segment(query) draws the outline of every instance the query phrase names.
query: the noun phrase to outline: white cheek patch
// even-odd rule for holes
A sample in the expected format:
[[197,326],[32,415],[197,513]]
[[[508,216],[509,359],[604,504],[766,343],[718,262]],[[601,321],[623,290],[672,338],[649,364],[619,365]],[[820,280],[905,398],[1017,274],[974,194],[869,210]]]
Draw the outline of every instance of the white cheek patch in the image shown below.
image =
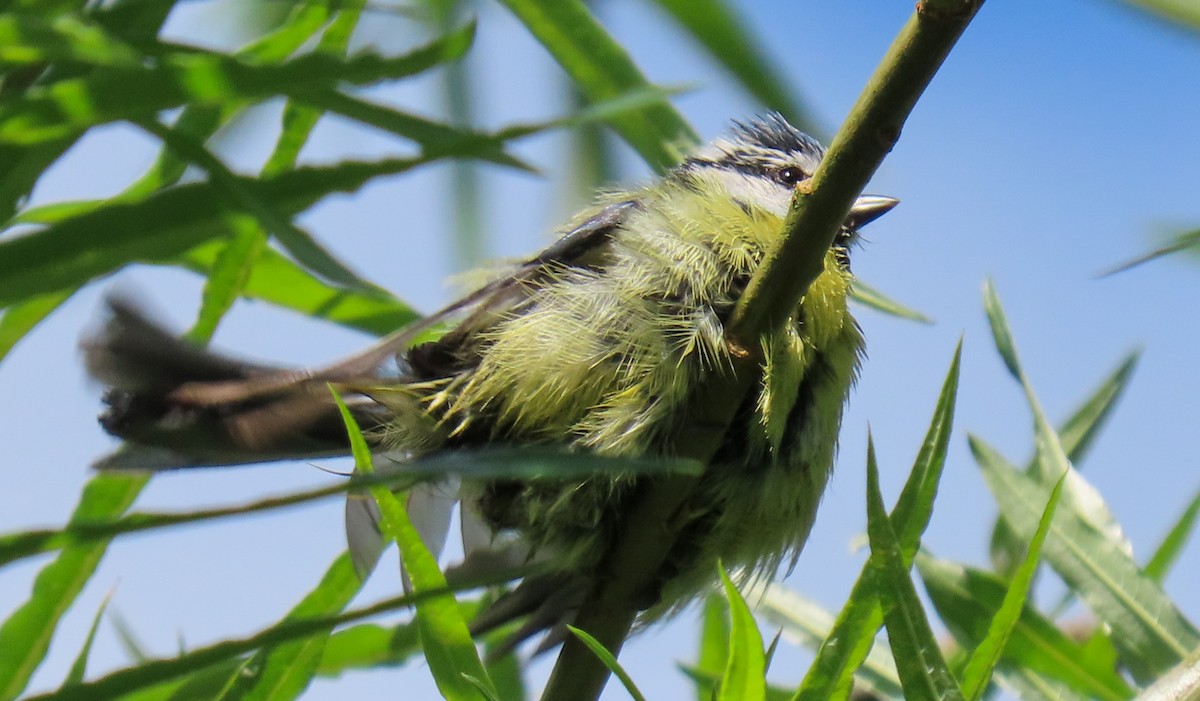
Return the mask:
[[792,189],[774,182],[764,177],[752,175],[728,168],[710,168],[705,173],[715,185],[726,192],[729,197],[751,207],[762,209],[780,217],[785,217],[791,202]]

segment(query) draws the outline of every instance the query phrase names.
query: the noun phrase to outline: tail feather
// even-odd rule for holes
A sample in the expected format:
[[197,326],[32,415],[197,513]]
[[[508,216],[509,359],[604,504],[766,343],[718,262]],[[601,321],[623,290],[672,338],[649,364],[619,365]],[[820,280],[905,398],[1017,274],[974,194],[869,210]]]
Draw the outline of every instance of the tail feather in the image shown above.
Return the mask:
[[[224,385],[295,373],[287,369],[251,363],[207,351],[172,335],[125,299],[109,299],[110,314],[106,324],[82,344],[87,369],[94,378],[109,387],[103,399],[109,408],[100,416],[101,425],[110,433],[138,445],[140,449],[126,449],[96,463],[99,469],[167,469],[182,467],[226,465],[347,454],[346,432],[335,402],[323,381],[297,381],[269,393],[259,393],[246,400],[217,403],[192,401],[185,390],[217,383]],[[368,398],[358,395],[345,398],[365,433],[382,427],[387,412]]]

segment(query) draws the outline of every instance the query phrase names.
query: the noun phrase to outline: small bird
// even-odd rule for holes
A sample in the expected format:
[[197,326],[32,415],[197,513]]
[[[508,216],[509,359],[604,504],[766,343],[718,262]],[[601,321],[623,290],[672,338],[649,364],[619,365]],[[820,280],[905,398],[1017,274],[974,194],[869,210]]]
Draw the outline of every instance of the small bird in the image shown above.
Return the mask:
[[[825,152],[820,144],[774,114],[739,124],[649,186],[605,195],[569,224],[553,245],[431,316],[388,336],[360,354],[322,369],[296,371],[249,363],[197,348],[163,330],[127,301],[113,300],[107,325],[83,343],[87,368],[107,388],[103,428],[134,445],[97,464],[102,469],[165,469],[335,455],[349,451],[345,428],[327,385],[334,384],[375,449],[400,464],[450,452],[500,447],[566,450],[614,458],[671,458],[672,436],[684,425],[690,393],[707,376],[731,364],[724,325],[763,256],[781,234],[794,189],[813,174]],[[717,560],[752,577],[769,577],[803,548],[831,471],[842,413],[863,354],[864,338],[847,305],[851,285],[850,250],[861,228],[898,204],[891,197],[863,196],[856,200],[825,259],[824,267],[782,329],[761,339],[762,377],[744,401],[714,458],[700,477],[680,536],[667,558],[641,619],[648,621],[678,609],[712,586]],[[568,624],[616,538],[642,477],[607,474],[561,480],[477,479],[413,489],[409,509],[435,519],[424,527],[429,541],[444,540],[452,501],[459,501],[467,559],[531,566],[520,585],[474,622],[479,632],[519,618],[526,622],[517,639]],[[362,498],[347,506],[347,527],[360,563],[371,564],[372,513]],[[415,344],[413,339],[436,328],[449,328],[436,340]]]

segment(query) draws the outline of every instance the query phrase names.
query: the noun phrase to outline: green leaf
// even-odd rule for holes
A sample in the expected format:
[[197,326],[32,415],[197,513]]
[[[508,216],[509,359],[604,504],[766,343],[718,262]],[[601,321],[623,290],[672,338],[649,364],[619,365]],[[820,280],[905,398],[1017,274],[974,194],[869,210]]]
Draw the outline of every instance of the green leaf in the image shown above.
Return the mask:
[[810,134],[819,135],[822,131],[811,116],[811,110],[804,106],[789,86],[785,74],[761,50],[762,41],[745,27],[731,5],[721,0],[655,0],[657,4],[688,32],[712,57],[730,73],[745,90],[769,108],[783,113],[791,124]]
[[1061,496],[1066,477],[1066,474],[1055,485],[1030,544],[1024,561],[1015,571],[1002,602],[992,619],[987,633],[974,650],[961,675],[964,694],[972,701],[976,701],[982,697],[990,683],[993,671],[1024,608],[1038,565],[1042,546],[1048,533],[1051,521]]
[[[246,298],[262,300],[316,319],[322,319],[378,336],[386,335],[420,318],[419,314],[409,306],[391,297],[385,298],[339,287],[320,279],[272,249],[266,248],[255,261],[240,293]],[[169,261],[206,276],[210,275],[226,246],[225,241],[214,241],[192,249]]]
[[[278,701],[297,698],[309,685],[322,659],[328,636],[322,633],[265,648],[254,654],[240,670],[231,675],[231,685],[229,691],[221,697],[223,701]],[[316,617],[334,615],[342,611],[359,591],[362,583],[355,571],[349,553],[343,553],[329,568],[318,585],[296,606],[290,611],[284,621],[299,621]]]
[[[48,227],[40,231],[0,242],[0,307],[35,296],[77,287],[135,261],[161,262],[175,257],[196,246],[225,235],[226,199],[212,183],[196,183],[164,190],[140,202],[113,204]],[[301,169],[255,183],[257,193],[265,202],[289,215],[302,211],[332,192],[356,190],[374,177],[404,172],[425,161],[421,159],[389,159],[371,163],[346,162],[333,166]]]
[[455,583],[455,587],[410,594],[389,599],[335,616],[323,616],[282,622],[248,637],[228,640],[192,650],[173,658],[152,660],[132,667],[114,671],[98,679],[61,688],[53,692],[30,697],[24,701],[91,701],[122,696],[151,688],[156,685],[200,672],[215,665],[223,664],[255,650],[318,634],[324,636],[333,628],[413,605],[458,591],[493,585],[499,582],[496,577]]
[[719,690],[718,701],[763,701],[766,695],[765,660],[762,638],[749,608],[723,567],[718,568],[729,605],[731,620],[731,630],[728,660]]
[[[833,614],[815,602],[776,583],[767,586],[762,594],[755,592],[750,595],[761,599],[755,611],[770,623],[778,626],[803,645],[815,651],[833,634],[835,619]],[[865,659],[854,672],[853,688],[877,698],[902,698],[903,693],[895,665],[887,648],[878,644],[872,644]]]
[[[580,0],[502,0],[575,82],[590,101],[595,102],[614,98],[633,89],[649,87],[649,83],[621,45],[612,38]],[[608,120],[610,124],[639,154],[652,167],[661,172],[677,164],[700,140],[678,112],[665,103]]]
[[867,285],[859,280],[855,280],[851,289],[851,299],[863,305],[889,315],[926,324],[934,323],[931,318],[884,295],[876,289]]
[[1138,697],[1138,701],[1194,701],[1200,697],[1200,651],[1195,651],[1187,658],[1158,679]]
[[[884,618],[877,592],[874,569],[865,565],[826,642],[821,647],[795,696],[798,701],[818,701],[833,697],[842,698],[849,694],[855,671],[866,658]],[[910,562],[930,517],[933,503],[944,466],[953,420],[961,357],[961,341],[957,348],[937,403],[931,423],[909,477],[893,511],[890,528],[896,528],[906,562]]]
[[[1078,696],[1106,701],[1120,701],[1133,697],[1133,692],[1117,672],[1112,660],[1104,656],[1091,654],[1085,646],[1068,636],[1052,621],[1027,604],[1021,611],[1002,655],[1018,672],[1030,672],[1066,683]],[[991,573],[942,560],[923,552],[918,554],[916,563],[930,598],[940,616],[964,649],[972,650],[986,637],[989,624],[1003,603],[1009,585],[1005,580]]]
[[67,675],[64,684],[76,684],[81,682],[86,675],[87,664],[100,622],[111,599],[111,591],[104,599],[97,610],[82,647]]
[[[0,649],[7,652],[0,657],[0,698],[14,698],[20,694],[44,658],[58,622],[90,578],[107,548],[107,540],[95,543],[65,548],[54,561],[42,568],[35,579],[30,597],[0,627]],[[89,480],[71,517],[71,522],[110,518],[124,512],[129,507],[149,479],[143,476],[101,474]]]
[[[695,670],[718,679],[725,667],[729,656],[730,621],[727,601],[715,594],[710,594],[705,598],[702,614],[701,634]],[[694,677],[697,682],[697,701],[711,701],[718,685],[703,685],[699,677]]]
[[320,676],[335,677],[351,670],[403,665],[412,657],[420,653],[419,635],[414,622],[406,622],[392,627],[373,624],[362,624],[335,633],[327,640],[317,672]]
[[0,14],[0,63],[15,64],[36,64],[62,61],[85,63],[99,66],[135,68],[141,64],[142,56],[138,51],[109,35],[100,28],[68,15],[50,18],[23,14]]
[[1020,380],[1022,376],[1013,341],[1011,330],[1000,306],[1000,302],[993,283],[990,279],[985,282],[984,289],[984,301],[985,309],[996,347],[1007,369],[1014,378]]
[[646,701],[644,696],[636,686],[634,682],[627,672],[612,653],[608,650],[597,640],[584,630],[568,625],[568,630],[573,634],[598,657],[605,666],[619,679],[626,690],[634,701]]
[[1172,566],[1182,551],[1189,537],[1194,530],[1200,511],[1200,492],[1198,492],[1183,512],[1143,569],[1144,574],[1154,582],[1161,584]]
[[[479,689],[463,676],[468,675],[483,683],[494,698],[495,692],[470,635],[465,618],[453,595],[444,593],[417,604],[416,618],[426,659],[439,689],[448,700],[476,699],[481,696]],[[446,580],[439,568],[435,557],[425,546],[419,533],[408,517],[403,500],[386,487],[376,486],[369,489],[380,509],[382,530],[396,541],[414,592],[447,591]],[[334,396],[346,424],[357,471],[369,476],[374,472],[371,453],[349,410],[335,392]]]
[[[1200,251],[1200,228],[1179,234],[1174,239],[1159,247],[1136,258],[1121,264],[1101,275],[1103,276],[1114,275],[1171,254],[1187,251],[1192,252]],[[1195,6],[1188,0],[1183,0],[1179,2],[1172,0],[1140,0],[1140,4],[1155,4],[1183,6]],[[1200,12],[1193,9],[1196,27],[1200,29]]]
[[871,543],[871,555],[866,566],[875,570],[889,640],[906,699],[918,701],[957,701],[965,698],[945,662],[909,575],[909,558],[903,550],[884,507],[878,481],[878,472],[872,440],[868,437],[868,531]]
[[38,324],[52,313],[72,296],[76,290],[61,291],[34,297],[14,305],[0,313],[0,360],[3,360],[16,344]]
[[400,57],[385,57],[367,52],[345,60],[322,53],[309,53],[279,64],[256,64],[225,55],[195,51],[165,55],[153,66],[134,68],[112,68],[30,89],[21,101],[0,105],[0,143],[31,144],[70,137],[93,125],[138,116],[144,118],[162,110],[186,104],[217,105],[259,100],[280,94],[292,96],[345,83],[361,85],[410,76],[463,56],[473,41],[474,25],[468,25]]
[[[1083,479],[1072,469],[1068,474],[1063,501],[1056,514],[1044,550],[1046,559],[1054,569],[1089,606],[1098,619],[1109,626],[1123,661],[1139,680],[1150,679],[1172,667],[1200,642],[1200,635],[1157,585],[1142,573],[1127,553],[1123,543],[1097,527],[1092,516],[1069,497]],[[1047,483],[1010,467],[989,446],[972,436],[969,444],[1004,517],[1021,538],[1033,536],[1041,506],[1050,487]]]
[[[1077,466],[1085,457],[1095,438],[1103,428],[1128,384],[1141,353],[1135,352],[1126,357],[1118,366],[1075,411],[1062,426],[1059,432],[1062,447],[1070,461]],[[1025,543],[1016,538],[1002,518],[997,518],[990,542],[990,554],[995,570],[1005,576],[1011,576],[1012,571],[1024,557]],[[1026,468],[1028,473],[1037,469],[1037,456]]]

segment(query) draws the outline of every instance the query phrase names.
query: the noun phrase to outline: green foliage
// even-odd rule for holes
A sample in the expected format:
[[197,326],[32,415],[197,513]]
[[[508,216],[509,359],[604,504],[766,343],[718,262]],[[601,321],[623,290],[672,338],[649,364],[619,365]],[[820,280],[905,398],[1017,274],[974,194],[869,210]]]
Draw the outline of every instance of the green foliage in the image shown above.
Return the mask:
[[[58,1],[16,0],[0,3],[0,360],[79,290],[139,263],[175,268],[203,277],[204,288],[191,338],[204,342],[237,299],[252,299],[380,337],[418,318],[411,306],[357,274],[296,222],[300,215],[331,196],[450,159],[468,175],[477,163],[526,172],[534,169],[508,150],[515,141],[554,129],[606,124],[660,172],[676,163],[697,140],[687,122],[580,0],[501,0],[562,67],[586,102],[559,119],[512,124],[490,132],[471,125],[470,76],[459,62],[472,48],[475,27],[445,2],[421,46],[396,54],[347,50],[364,8],[361,2],[296,4],[287,17],[239,50],[228,52],[180,46],[158,37],[175,0]],[[946,560],[921,545],[946,461],[959,385],[961,347],[956,350],[909,478],[891,514],[884,512],[873,446],[868,459],[870,557],[838,616],[777,585],[746,592],[758,614],[817,652],[813,663],[796,690],[766,681],[769,658],[748,604],[723,571],[726,599],[711,597],[704,607],[697,662],[684,670],[695,682],[697,699],[846,699],[855,688],[882,698],[981,698],[998,685],[1025,698],[1168,699],[1196,695],[1198,631],[1161,587],[1200,515],[1200,495],[1194,496],[1146,565],[1138,566],[1104,501],[1076,470],[1132,379],[1137,354],[1124,358],[1056,432],[1048,422],[1018,358],[1015,337],[990,284],[984,302],[1002,361],[1025,394],[1035,424],[1035,458],[1021,470],[975,435],[968,442],[1000,511],[991,543],[994,572]],[[697,473],[695,461],[621,460],[502,449],[415,461],[403,476],[366,477],[353,485],[370,489],[380,508],[386,533],[397,541],[414,593],[347,611],[362,583],[346,553],[334,559],[319,582],[278,622],[260,631],[88,678],[85,673],[103,606],[85,640],[61,641],[80,650],[60,688],[30,699],[294,699],[317,678],[398,666],[422,656],[446,698],[525,699],[524,667],[511,655],[482,659],[466,624],[491,599],[458,593],[491,581],[447,582],[407,516],[403,489],[428,476],[485,474],[525,480],[613,471]],[[0,535],[0,567],[42,553],[55,553],[37,575],[28,599],[15,605],[0,625],[0,699],[20,698],[46,656],[61,619],[91,578],[112,539],[143,531],[224,519],[345,493],[349,483],[242,505],[185,513],[126,513],[148,479],[104,473],[88,482],[68,523],[59,528]],[[156,163],[111,199],[24,205],[42,175],[92,128],[117,122],[135,124],[162,143]],[[815,122],[725,0],[658,0],[656,4],[748,92],[801,125]],[[411,157],[305,166],[298,159],[317,122],[328,114],[383,130],[415,149]],[[236,173],[225,164],[213,138],[253,106],[275,99],[285,100],[280,134],[260,174]],[[454,119],[442,122],[363,98],[354,88],[450,72]],[[1029,596],[1042,559],[1095,619],[1086,636],[1074,635]],[[928,318],[858,283],[856,300],[888,314],[928,322]],[[639,699],[638,688],[617,660],[584,631],[572,629]],[[1188,3],[1146,0],[1135,3],[1196,26],[1196,12]],[[1196,247],[1200,234],[1190,230],[1124,267]],[[466,175],[454,206],[466,213],[479,197]],[[914,562],[934,609],[924,611],[908,571]],[[370,458],[351,422],[359,470],[370,473]],[[398,610],[415,610],[415,618],[385,625],[375,619]],[[929,615],[935,612],[954,644],[936,639]],[[200,180],[179,184],[189,166],[201,172]],[[891,648],[874,644],[885,625]],[[463,256],[480,246],[467,236]]]

